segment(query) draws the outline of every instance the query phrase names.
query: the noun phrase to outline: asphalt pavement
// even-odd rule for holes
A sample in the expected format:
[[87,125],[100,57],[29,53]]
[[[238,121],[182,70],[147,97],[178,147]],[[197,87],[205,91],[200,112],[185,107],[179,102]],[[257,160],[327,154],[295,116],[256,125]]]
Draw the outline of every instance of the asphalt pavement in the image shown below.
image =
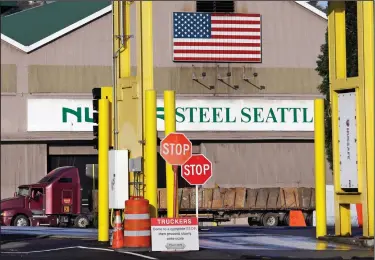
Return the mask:
[[[84,229],[60,229],[44,227],[35,227],[21,228],[7,227],[1,230],[1,259],[51,259],[55,260],[62,259],[76,260],[81,259],[99,260],[105,258],[116,257],[116,259],[136,260],[147,259],[154,260],[191,259],[216,260],[239,259],[261,259],[261,257],[270,257],[274,259],[282,259],[282,257],[294,257],[298,259],[351,259],[356,256],[365,259],[374,259],[374,253],[372,249],[315,240],[315,228],[272,228],[236,226],[210,228],[209,230],[200,232],[200,250],[188,252],[115,252],[106,244],[98,244],[96,240],[98,230]],[[361,230],[353,230],[355,234]],[[21,238],[24,233],[25,237]]]

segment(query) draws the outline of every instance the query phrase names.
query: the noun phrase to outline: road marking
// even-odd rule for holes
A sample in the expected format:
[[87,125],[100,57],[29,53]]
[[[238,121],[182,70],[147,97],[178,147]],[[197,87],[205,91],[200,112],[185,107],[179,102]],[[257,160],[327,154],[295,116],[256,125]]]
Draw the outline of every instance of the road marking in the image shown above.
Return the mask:
[[33,251],[15,252],[5,252],[3,251],[0,253],[5,254],[26,254],[39,253],[48,252],[65,250],[70,249],[83,249],[94,250],[112,252],[121,253],[135,256],[147,259],[154,260],[158,260],[158,259],[153,257],[140,254],[131,252],[124,252],[116,251],[112,249],[101,248],[89,247],[79,246],[76,246],[72,247],[66,247],[50,249]]
[[156,260],[158,259],[153,257],[140,254],[131,252],[120,252],[118,253],[122,253],[136,256],[152,260]]
[[16,252],[6,252],[2,251],[1,253],[8,254],[25,254],[38,253],[47,252],[58,251],[62,250],[78,248],[79,247],[75,246],[73,247],[68,247],[58,248],[42,250],[32,251]]

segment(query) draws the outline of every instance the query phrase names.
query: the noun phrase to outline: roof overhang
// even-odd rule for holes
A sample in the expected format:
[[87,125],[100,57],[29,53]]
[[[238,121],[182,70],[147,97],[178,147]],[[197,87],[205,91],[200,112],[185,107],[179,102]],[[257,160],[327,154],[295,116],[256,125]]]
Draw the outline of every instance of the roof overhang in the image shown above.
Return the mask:
[[2,40],[27,53],[29,53],[41,47],[42,46],[47,44],[69,33],[74,30],[79,28],[105,15],[111,12],[112,10],[112,5],[110,5],[90,15],[83,19],[64,28],[46,37],[39,41],[32,44],[33,45],[26,46],[22,44],[3,34],[1,34],[1,40]]
[[312,12],[317,15],[326,20],[328,20],[328,18],[326,14],[322,11],[309,4],[308,1],[294,1],[298,4]]
[[[62,29],[28,46],[26,46],[7,36],[1,33],[1,39],[11,45],[27,53],[29,53],[57,39],[69,33],[74,30],[83,26],[111,12],[112,10],[112,4],[90,15],[85,18]],[[320,10],[308,4],[308,1],[294,1],[296,3],[312,12],[318,16],[324,19],[328,19],[326,14]]]

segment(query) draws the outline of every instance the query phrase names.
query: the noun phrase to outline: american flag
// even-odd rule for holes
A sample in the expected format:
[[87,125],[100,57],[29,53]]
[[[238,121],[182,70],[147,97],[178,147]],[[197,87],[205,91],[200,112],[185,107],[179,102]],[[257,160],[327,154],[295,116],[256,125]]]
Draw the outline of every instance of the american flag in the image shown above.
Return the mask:
[[261,43],[261,19],[260,14],[219,13],[179,12],[173,12],[173,19],[174,32],[173,43],[173,61],[198,62],[262,62]]

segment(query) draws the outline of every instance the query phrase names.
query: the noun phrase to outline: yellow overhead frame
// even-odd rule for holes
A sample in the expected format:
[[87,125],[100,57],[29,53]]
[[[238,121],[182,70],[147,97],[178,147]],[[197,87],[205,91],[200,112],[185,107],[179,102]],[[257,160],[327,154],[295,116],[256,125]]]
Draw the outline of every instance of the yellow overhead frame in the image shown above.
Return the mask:
[[[333,1],[329,3],[328,26],[329,50],[329,73],[331,97],[333,161],[335,196],[334,194],[335,208],[335,235],[340,236],[351,235],[350,204],[362,204],[363,220],[363,237],[374,237],[374,117],[374,3],[371,1],[357,1],[357,8],[358,53],[358,76],[354,77],[347,77],[346,58],[345,6],[345,1]],[[339,120],[338,102],[339,94],[349,90],[353,90],[356,97],[356,127],[357,135],[356,139],[358,168],[358,189],[355,193],[342,190],[340,180]]]

